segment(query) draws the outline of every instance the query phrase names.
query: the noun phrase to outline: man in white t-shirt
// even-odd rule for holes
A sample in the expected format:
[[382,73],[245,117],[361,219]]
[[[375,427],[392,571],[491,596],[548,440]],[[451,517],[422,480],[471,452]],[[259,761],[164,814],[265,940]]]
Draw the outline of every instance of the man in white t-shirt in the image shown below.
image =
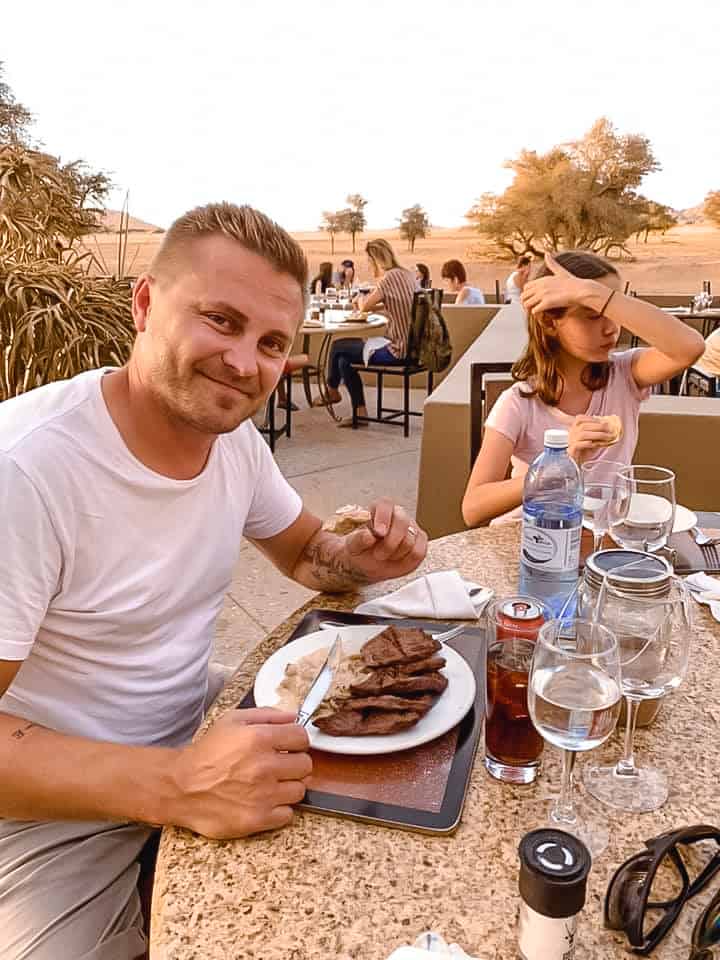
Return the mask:
[[272,221],[251,208],[220,204],[195,209],[172,224],[149,270],[134,286],[132,310],[137,336],[129,363],[41,387],[0,405],[0,496],[3,507],[3,545],[0,560],[0,917],[4,960],[134,960],[147,950],[138,890],[139,858],[158,825],[177,824],[211,837],[238,837],[288,824],[312,768],[307,736],[291,715],[272,710],[229,711],[198,743],[190,743],[208,699],[208,662],[215,623],[245,535],[288,575],[312,589],[338,591],[411,572],[425,556],[427,539],[402,509],[383,499],[373,506],[373,525],[343,539],[325,531],[281,475],[250,417],[263,406],[277,383],[304,311],[308,269],[300,246]]

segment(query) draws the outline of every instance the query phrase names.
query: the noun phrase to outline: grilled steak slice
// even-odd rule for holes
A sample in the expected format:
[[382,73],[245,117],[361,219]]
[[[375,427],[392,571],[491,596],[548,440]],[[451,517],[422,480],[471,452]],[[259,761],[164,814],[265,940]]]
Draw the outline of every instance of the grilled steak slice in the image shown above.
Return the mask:
[[422,660],[416,661],[406,664],[401,664],[397,665],[398,674],[409,675],[424,673],[438,670],[446,665],[446,661],[444,657],[438,656],[434,656]]
[[441,644],[424,631],[416,628],[401,628],[390,626],[373,638],[365,643],[360,652],[362,658],[366,665],[373,667],[385,666],[416,661],[430,657],[441,648]]
[[356,696],[377,696],[387,694],[413,694],[426,692],[440,694],[447,688],[448,680],[444,675],[436,671],[418,676],[407,676],[399,674],[397,669],[391,669],[374,671],[373,675],[357,684],[351,684],[350,689],[352,694]]
[[420,718],[421,714],[416,711],[407,710],[397,711],[371,710],[364,711],[349,709],[343,709],[335,714],[320,720],[314,721],[317,727],[324,733],[331,736],[351,736],[384,735],[395,733],[412,727]]
[[412,710],[417,712],[421,715],[427,713],[434,703],[434,697],[429,694],[413,697],[404,697],[388,695],[360,698],[352,698],[346,702],[347,708],[358,710],[365,710],[369,709],[385,711],[393,711]]

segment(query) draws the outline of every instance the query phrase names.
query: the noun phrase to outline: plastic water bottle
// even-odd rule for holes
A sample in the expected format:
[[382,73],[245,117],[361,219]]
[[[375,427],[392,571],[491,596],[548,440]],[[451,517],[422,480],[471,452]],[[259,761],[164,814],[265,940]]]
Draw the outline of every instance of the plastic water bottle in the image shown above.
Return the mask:
[[557,616],[575,585],[578,577],[582,524],[583,486],[581,473],[577,465],[568,454],[568,431],[563,429],[548,429],[544,435],[544,450],[532,463],[525,478],[523,497],[523,518],[521,548],[520,588],[522,594],[536,597],[544,601]]

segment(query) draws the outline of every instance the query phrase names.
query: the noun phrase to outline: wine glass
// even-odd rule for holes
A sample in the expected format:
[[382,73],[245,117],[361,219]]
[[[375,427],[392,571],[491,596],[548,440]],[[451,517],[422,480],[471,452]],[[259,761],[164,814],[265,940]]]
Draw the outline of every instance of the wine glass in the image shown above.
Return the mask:
[[593,553],[601,548],[604,535],[608,532],[611,520],[616,524],[626,516],[629,505],[628,482],[620,475],[620,471],[626,468],[626,464],[608,460],[599,460],[583,464],[581,470],[584,488],[583,511],[583,526],[592,531],[594,540]]
[[675,474],[669,469],[647,465],[635,465],[623,468],[619,473],[620,477],[627,482],[628,508],[624,515],[610,519],[610,535],[622,548],[653,552],[665,547],[673,528],[675,517]]
[[622,677],[621,684],[626,703],[626,726],[623,756],[615,766],[592,766],[585,770],[584,782],[589,794],[608,805],[632,812],[644,812],[659,809],[668,797],[667,777],[661,770],[650,767],[636,767],[633,746],[638,707],[642,700],[663,697],[681,683],[687,671],[692,624],[688,593],[683,581],[672,577],[664,595],[649,598],[637,594],[613,581],[613,570],[605,576],[595,607],[597,619],[610,628],[616,636],[620,657]]
[[607,846],[608,833],[598,825],[583,822],[573,802],[573,769],[577,753],[593,749],[608,739],[616,725],[621,706],[620,663],[617,644],[612,631],[602,624],[585,619],[563,619],[547,621],[540,629],[532,660],[528,689],[528,708],[533,723],[543,739],[563,750],[561,794],[550,812],[550,824],[573,834],[583,841],[594,856],[599,855]]

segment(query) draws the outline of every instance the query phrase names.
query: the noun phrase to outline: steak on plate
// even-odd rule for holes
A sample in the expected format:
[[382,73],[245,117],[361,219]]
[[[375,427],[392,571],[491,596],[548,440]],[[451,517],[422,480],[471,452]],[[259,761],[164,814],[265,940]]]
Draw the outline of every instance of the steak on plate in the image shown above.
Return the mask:
[[366,710],[343,709],[332,715],[312,722],[324,733],[333,736],[351,736],[384,735],[393,734],[412,727],[420,718],[420,712],[409,710],[394,711],[378,710]]
[[371,709],[389,711],[412,710],[424,715],[432,706],[435,698],[429,694],[413,697],[405,697],[390,695],[373,696],[361,698],[352,698],[346,702],[347,707],[356,710],[364,710]]
[[385,694],[401,694],[429,693],[442,694],[448,685],[448,679],[441,673],[437,671],[415,676],[406,676],[392,668],[384,670],[378,670],[361,682],[350,686],[351,693],[355,696],[377,696]]
[[417,628],[401,628],[390,626],[364,644],[360,652],[361,657],[367,666],[378,667],[409,663],[431,657],[441,648],[441,644],[424,631]]
[[444,657],[440,656],[435,656],[405,664],[400,664],[396,667],[398,674],[409,675],[424,673],[439,670],[446,665],[446,661]]

